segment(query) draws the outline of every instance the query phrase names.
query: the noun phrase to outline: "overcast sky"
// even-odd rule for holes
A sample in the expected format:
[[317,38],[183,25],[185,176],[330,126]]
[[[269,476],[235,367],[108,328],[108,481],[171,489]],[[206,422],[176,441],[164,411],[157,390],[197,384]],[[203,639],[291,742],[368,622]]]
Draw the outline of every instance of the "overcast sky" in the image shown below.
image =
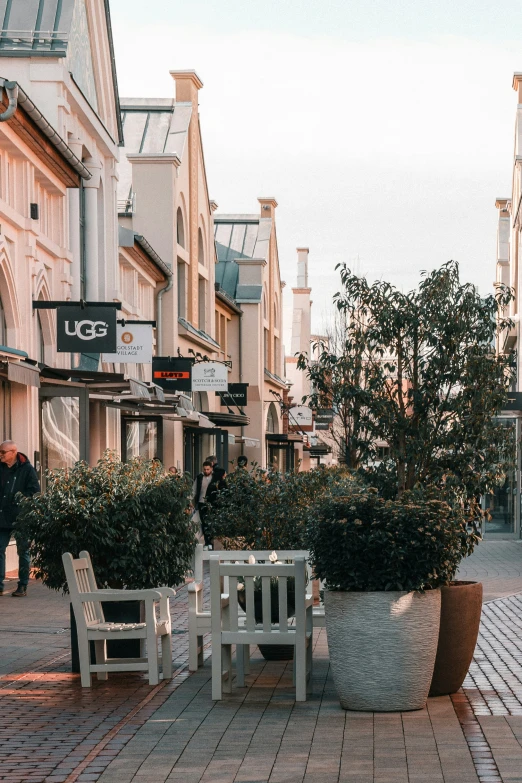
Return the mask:
[[321,330],[339,279],[334,266],[344,260],[372,279],[382,277],[408,290],[417,284],[420,270],[431,269],[452,258],[459,260],[463,279],[476,283],[484,294],[490,291],[495,274],[496,196],[510,196],[516,95],[511,87],[513,71],[522,70],[522,1],[510,0],[495,4],[488,0],[270,0],[110,0],[120,96],[172,97],[173,85],[169,69],[195,69],[205,86],[200,93],[200,111],[210,195],[219,205],[219,212],[257,212],[257,196],[274,196],[279,204],[276,217],[282,276],[286,283],[286,335],[291,324],[291,288],[296,282],[296,246],[310,247],[310,283],[313,289],[315,331]]

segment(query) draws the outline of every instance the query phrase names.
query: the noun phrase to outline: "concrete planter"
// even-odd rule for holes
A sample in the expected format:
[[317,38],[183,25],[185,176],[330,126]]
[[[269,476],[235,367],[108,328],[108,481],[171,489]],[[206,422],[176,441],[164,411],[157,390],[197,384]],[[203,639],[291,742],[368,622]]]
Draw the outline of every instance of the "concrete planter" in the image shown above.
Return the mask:
[[403,711],[421,709],[425,706],[433,672],[438,641],[441,604],[440,590],[431,590],[424,593],[391,591],[371,592],[346,592],[325,590],[325,617],[330,659],[336,688],[343,708],[358,711]]
[[472,660],[478,635],[481,615],[483,589],[481,583],[461,581],[441,588],[441,617],[438,646],[434,671],[429,696],[445,695],[457,692],[462,685]]

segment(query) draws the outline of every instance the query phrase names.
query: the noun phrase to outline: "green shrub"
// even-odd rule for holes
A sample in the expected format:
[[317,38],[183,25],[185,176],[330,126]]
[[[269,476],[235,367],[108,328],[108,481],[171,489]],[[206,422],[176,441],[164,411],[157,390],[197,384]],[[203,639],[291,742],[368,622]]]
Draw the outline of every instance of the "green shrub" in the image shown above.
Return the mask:
[[210,512],[208,520],[215,538],[219,538],[227,549],[279,550],[277,549],[305,549],[305,529],[309,508],[333,481],[339,478],[344,472],[337,468],[332,469],[321,468],[310,471],[285,473],[237,470],[227,476],[227,488],[221,491]]
[[160,462],[135,459],[123,464],[115,454],[107,452],[94,468],[80,461],[73,468],[47,472],[45,493],[22,500],[16,534],[32,541],[31,550],[36,576],[52,589],[67,591],[61,555],[69,550],[75,557],[84,549],[90,552],[98,585],[104,587],[137,589],[165,585],[172,586],[180,583],[190,566],[195,546],[195,527],[189,518],[190,484],[186,477],[166,474]]
[[397,500],[386,500],[379,496],[376,489],[363,486],[352,480],[341,484],[323,496],[310,510],[307,528],[307,542],[310,553],[310,561],[318,578],[325,580],[327,589],[347,591],[422,590],[438,587],[453,580],[460,561],[472,551],[477,537],[467,532],[462,512],[446,503],[419,492],[406,492]]

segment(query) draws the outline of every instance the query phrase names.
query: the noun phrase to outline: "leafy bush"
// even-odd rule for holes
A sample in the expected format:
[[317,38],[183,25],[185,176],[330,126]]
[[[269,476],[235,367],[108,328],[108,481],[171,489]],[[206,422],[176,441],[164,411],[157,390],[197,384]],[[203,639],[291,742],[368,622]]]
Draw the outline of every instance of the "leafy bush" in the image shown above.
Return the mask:
[[139,589],[163,585],[173,586],[181,582],[190,566],[195,546],[195,527],[189,518],[190,484],[186,477],[166,474],[160,462],[135,459],[123,464],[115,454],[107,452],[94,468],[81,461],[72,468],[48,472],[46,493],[22,500],[17,523],[17,534],[33,542],[31,549],[36,576],[52,589],[67,591],[61,555],[68,550],[76,557],[83,548],[90,553],[99,587]]
[[323,496],[310,510],[307,528],[307,541],[310,552],[310,561],[318,578],[326,581],[327,589],[347,591],[425,590],[449,583],[454,577],[460,561],[472,551],[478,537],[467,532],[463,512],[420,491],[404,492],[398,500],[386,500],[380,497],[376,489],[360,485],[353,480],[341,484]]
[[208,521],[214,537],[221,539],[226,549],[251,549],[256,550],[305,549],[305,527],[309,507],[333,480],[343,474],[343,470],[320,468],[311,471],[286,473],[237,470],[227,476],[227,488],[221,491],[209,514]]

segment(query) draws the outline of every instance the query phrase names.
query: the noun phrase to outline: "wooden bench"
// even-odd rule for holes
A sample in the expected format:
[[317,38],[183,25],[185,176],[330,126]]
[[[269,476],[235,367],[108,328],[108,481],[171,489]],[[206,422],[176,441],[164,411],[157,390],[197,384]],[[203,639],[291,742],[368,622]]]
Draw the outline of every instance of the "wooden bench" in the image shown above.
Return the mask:
[[[272,551],[266,550],[251,551],[245,550],[209,550],[198,544],[195,551],[194,568],[194,581],[188,585],[188,622],[189,644],[189,671],[197,671],[198,667],[203,665],[203,636],[211,632],[211,613],[210,608],[204,610],[204,583],[203,578],[204,562],[208,562],[211,556],[217,556],[222,563],[247,562],[252,554],[259,561],[268,562]],[[277,554],[280,561],[293,561],[295,557],[304,557],[306,561],[306,569],[308,584],[312,584],[313,575],[308,564],[308,550],[277,550]],[[313,606],[313,627],[324,627],[324,605]]]
[[[149,685],[157,685],[160,677],[160,660],[158,654],[158,638],[161,643],[161,662],[163,679],[172,679],[171,624],[168,598],[175,595],[175,590],[167,587],[138,590],[120,590],[98,589],[89,553],[83,550],[77,560],[69,552],[62,555],[72,605],[77,626],[81,681],[82,687],[91,687],[91,674],[96,673],[99,680],[106,680],[109,672],[122,671],[148,671]],[[145,621],[137,623],[105,623],[102,605],[103,601],[119,602],[144,601]],[[125,658],[121,659],[107,658],[106,640],[127,639],[140,639],[143,657],[133,659]],[[90,662],[90,641],[94,641],[96,664]],[[159,604],[159,620],[156,616],[156,604]]]
[[[252,645],[294,645],[294,683],[296,690],[296,701],[305,701],[312,681],[313,615],[313,596],[306,591],[310,583],[307,579],[305,557],[294,554],[293,562],[273,564],[226,563],[216,554],[210,555],[212,659],[212,699],[221,700],[223,691],[232,692],[232,645],[236,646],[237,686],[244,687],[244,671],[245,651]],[[291,613],[293,620],[288,617],[288,579],[294,579],[295,598]],[[238,577],[243,582],[245,598],[243,610],[238,599]],[[277,580],[277,612],[272,613],[273,579]],[[255,581],[258,585],[260,599],[256,612],[255,599]],[[228,593],[222,593],[222,583],[228,584]]]

